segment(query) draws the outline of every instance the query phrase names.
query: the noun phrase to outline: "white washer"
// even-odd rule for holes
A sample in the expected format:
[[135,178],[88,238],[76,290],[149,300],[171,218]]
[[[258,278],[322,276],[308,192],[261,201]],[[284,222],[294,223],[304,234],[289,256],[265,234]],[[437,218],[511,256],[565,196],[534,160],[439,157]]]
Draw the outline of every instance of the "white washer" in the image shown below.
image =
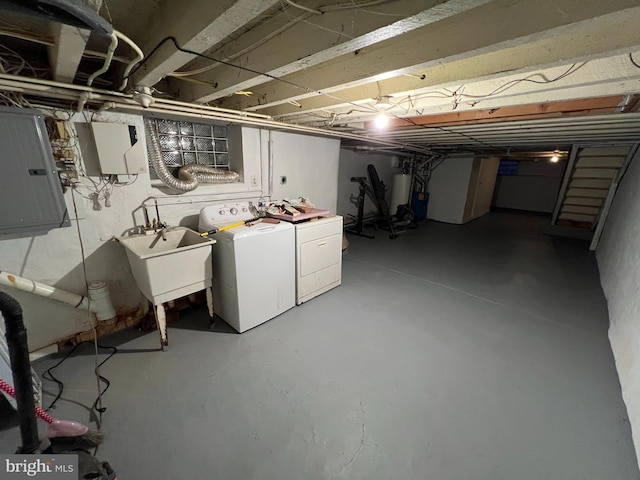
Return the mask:
[[[295,228],[289,223],[270,224],[257,222],[250,226],[242,225],[211,235],[217,242],[213,250],[213,278],[214,312],[240,333],[259,325],[295,306],[296,285],[295,278]],[[249,202],[215,204],[204,208],[200,212],[199,231],[204,232],[251,219],[255,213],[254,208]]]

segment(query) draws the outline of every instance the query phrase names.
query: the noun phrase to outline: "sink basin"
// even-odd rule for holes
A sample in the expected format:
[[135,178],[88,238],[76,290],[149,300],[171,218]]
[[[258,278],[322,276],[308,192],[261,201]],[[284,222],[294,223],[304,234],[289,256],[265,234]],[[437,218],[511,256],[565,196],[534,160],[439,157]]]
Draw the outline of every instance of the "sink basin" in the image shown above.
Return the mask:
[[197,248],[215,243],[216,242],[205,237],[201,237],[198,233],[185,227],[176,227],[166,231],[164,241],[160,234],[144,235],[137,235],[119,238],[120,243],[124,245],[126,249],[140,259],[147,259],[153,257],[175,253],[175,250],[185,250]]
[[142,294],[149,300],[156,305],[211,287],[212,273],[212,246],[216,240],[200,236],[200,234],[186,227],[175,227],[166,231],[164,241],[160,234],[146,235],[136,235],[119,238],[119,242],[124,246],[133,275]]

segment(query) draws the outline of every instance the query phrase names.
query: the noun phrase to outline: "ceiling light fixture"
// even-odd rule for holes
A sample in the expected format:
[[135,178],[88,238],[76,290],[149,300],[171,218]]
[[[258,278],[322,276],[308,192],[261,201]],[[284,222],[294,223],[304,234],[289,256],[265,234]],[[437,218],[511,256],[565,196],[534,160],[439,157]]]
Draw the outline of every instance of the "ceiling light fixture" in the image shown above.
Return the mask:
[[558,162],[560,158],[558,150],[556,150],[553,155],[554,156],[550,157],[550,162],[555,163],[557,163]]
[[390,101],[392,97],[389,95],[383,95],[375,98],[375,102],[374,107],[379,112],[374,121],[374,123],[378,129],[383,129],[388,125],[389,121],[389,117],[386,112],[388,110],[392,108],[393,106]]
[[374,121],[375,124],[377,128],[381,129],[385,128],[388,124],[389,122],[389,118],[387,114],[383,112],[380,112],[376,117]]

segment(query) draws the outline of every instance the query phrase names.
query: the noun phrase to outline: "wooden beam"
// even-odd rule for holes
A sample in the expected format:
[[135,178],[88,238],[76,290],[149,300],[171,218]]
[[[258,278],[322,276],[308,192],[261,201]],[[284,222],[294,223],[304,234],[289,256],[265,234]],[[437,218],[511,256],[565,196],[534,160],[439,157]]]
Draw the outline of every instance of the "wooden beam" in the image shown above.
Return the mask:
[[[539,75],[543,74],[551,79],[563,73],[559,69],[543,71],[555,67],[567,69],[575,62],[590,61],[575,73],[563,80],[546,85],[524,82],[505,90],[499,97],[510,95],[526,89],[532,92],[542,92],[549,96],[549,88],[572,89],[579,84],[592,85],[602,92],[614,94],[640,90],[632,86],[640,71],[631,65],[627,51],[619,55],[611,55],[633,45],[640,45],[640,31],[637,27],[636,17],[622,12],[594,22],[584,22],[566,31],[533,41],[522,47],[511,47],[459,60],[445,61],[430,68],[417,70],[408,75],[402,75],[332,92],[333,96],[342,100],[325,96],[317,96],[300,99],[297,106],[285,103],[265,108],[260,112],[279,118],[324,110],[340,113],[353,109],[347,102],[356,103],[366,99],[370,105],[379,92],[393,97],[392,104],[411,95],[411,103],[415,109],[432,109],[435,104],[451,104],[451,100],[433,98],[434,90],[441,91],[444,87],[455,90],[465,83],[464,92],[475,94],[488,93],[508,81],[527,77],[535,72]],[[600,94],[600,92],[573,95],[571,99],[589,98]],[[606,83],[616,82],[618,86],[613,92]],[[497,98],[480,100],[481,107]],[[590,42],[576,42],[575,38],[591,38]],[[535,103],[536,99],[532,99],[520,103]],[[617,35],[609,35],[613,27]],[[547,96],[546,100],[555,100]]]
[[[490,109],[475,110],[442,114],[390,119],[387,129],[392,130],[407,128],[414,128],[421,125],[430,126],[451,126],[484,123],[496,123],[520,120],[529,120],[547,118],[555,118],[569,116],[580,116],[598,114],[610,114],[615,112],[623,101],[625,96],[619,95],[606,97],[523,105]],[[365,128],[369,129],[374,128],[373,122],[365,122]]]
[[[282,78],[303,88],[277,81],[272,81],[254,90],[252,98],[230,98],[221,103],[224,107],[251,111],[264,109],[293,100],[297,101],[318,95],[318,91],[328,93],[427,68],[458,60],[469,59],[482,54],[519,47],[518,55],[526,59],[529,54],[527,47],[529,43],[569,31],[582,22],[592,24],[612,13],[617,13],[624,18],[638,14],[637,0],[619,0],[604,2],[597,0],[584,0],[580,2],[573,0],[542,0],[535,2],[515,2],[508,0],[498,0],[425,27],[414,30],[398,37],[324,63],[315,68],[311,68]],[[575,43],[582,43],[584,51],[596,45],[597,40],[582,37],[573,39]],[[565,45],[555,45],[550,54],[555,55],[557,60]],[[500,28],[487,28],[492,25]]]
[[[149,20],[150,29],[143,51],[148,54],[152,50],[165,38],[171,36],[175,37],[183,48],[200,53],[209,50],[231,34],[255,19],[267,10],[280,2],[280,0],[217,0],[213,2],[209,0],[166,0],[157,11],[153,18]],[[179,52],[171,42],[165,42],[143,66],[134,77],[133,85],[153,86],[168,74],[175,71],[193,59],[195,55]]]
[[[370,46],[416,29],[445,19],[467,10],[487,3],[492,0],[396,0],[387,4],[371,7],[365,10],[356,8],[340,10],[330,10],[319,16],[303,12],[294,14],[288,11],[259,26],[213,54],[213,58],[221,58],[246,49],[253,45],[259,44],[233,62],[276,77],[288,75]],[[208,85],[181,84],[182,97],[190,101],[207,102],[230,95],[237,91],[251,89],[255,86],[270,81],[269,77],[227,66],[220,65],[197,78],[210,84]],[[273,32],[287,27],[277,35],[260,45],[261,40]],[[396,12],[401,12],[408,17],[397,21]],[[205,62],[196,62],[190,69],[205,65]],[[370,8],[381,15],[370,14]]]

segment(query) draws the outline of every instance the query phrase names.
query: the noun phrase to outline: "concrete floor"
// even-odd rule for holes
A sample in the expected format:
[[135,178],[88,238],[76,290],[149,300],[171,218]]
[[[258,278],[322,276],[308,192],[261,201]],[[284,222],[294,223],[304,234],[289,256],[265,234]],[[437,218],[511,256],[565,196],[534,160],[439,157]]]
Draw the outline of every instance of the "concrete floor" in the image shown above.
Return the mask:
[[[382,231],[375,240],[349,236],[351,244],[344,258],[343,285],[240,336],[221,322],[210,333],[204,309],[184,315],[169,329],[170,351],[157,352],[158,334],[129,332],[102,340],[104,344],[117,344],[120,350],[101,370],[113,382],[105,397],[104,431],[107,438],[97,455],[110,461],[122,478],[212,478],[230,480],[271,479],[442,479],[453,480],[639,479],[627,417],[607,336],[607,312],[593,255],[580,243],[541,235],[546,218],[497,212],[464,227],[429,223],[391,242]],[[88,421],[87,407],[96,396],[91,348],[56,370],[65,385],[64,399],[55,410],[54,416]],[[10,452],[20,443],[14,417],[4,410],[0,422],[0,452]],[[39,372],[52,365],[55,358],[37,362]]]

